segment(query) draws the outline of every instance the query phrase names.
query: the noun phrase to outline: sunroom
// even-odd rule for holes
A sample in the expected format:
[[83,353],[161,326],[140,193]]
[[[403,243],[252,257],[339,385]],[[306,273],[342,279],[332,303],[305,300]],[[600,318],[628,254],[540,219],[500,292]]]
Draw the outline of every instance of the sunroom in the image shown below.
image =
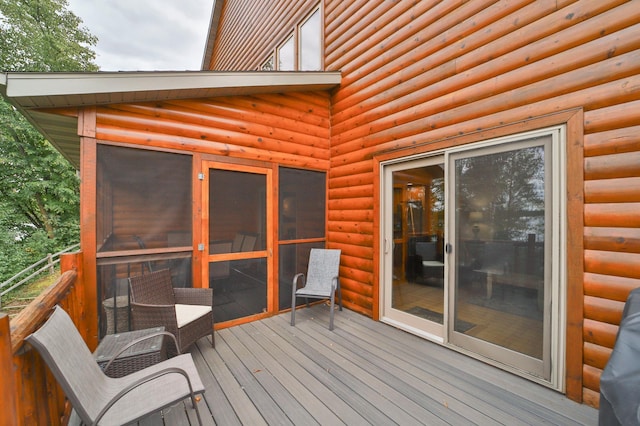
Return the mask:
[[174,287],[211,287],[215,292],[214,317],[218,328],[268,316],[290,308],[291,277],[306,266],[309,249],[326,245],[326,183],[329,164],[329,90],[340,83],[340,72],[199,72],[34,74],[8,73],[1,82],[8,98],[81,172],[81,238],[86,304],[98,322],[90,327],[95,338],[130,329],[128,277],[166,268],[171,270]]

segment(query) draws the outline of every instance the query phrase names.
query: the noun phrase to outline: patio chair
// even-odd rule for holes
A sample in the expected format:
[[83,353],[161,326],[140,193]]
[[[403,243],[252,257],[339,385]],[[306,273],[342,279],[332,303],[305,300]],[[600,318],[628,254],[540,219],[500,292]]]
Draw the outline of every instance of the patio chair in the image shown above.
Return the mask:
[[[309,304],[308,298],[323,299],[330,299],[330,317],[329,330],[334,330],[333,322],[336,290],[338,295],[338,299],[339,309],[342,310],[342,300],[339,277],[339,269],[341,250],[333,249],[311,249],[306,279],[304,273],[298,273],[293,277],[292,296],[291,325],[295,326],[296,297],[306,297],[307,308]],[[303,287],[298,289],[298,282],[301,278],[303,282]]]
[[204,387],[190,355],[183,355],[168,360],[120,378],[110,378],[103,373],[67,313],[57,305],[45,324],[32,334],[26,338],[27,342],[39,352],[60,385],[84,425],[117,425],[128,424],[179,402],[190,397],[199,421],[202,424],[195,396],[204,392]]
[[166,331],[175,335],[178,343],[177,349],[169,344],[168,351],[169,356],[182,353],[197,340],[210,334],[212,347],[214,344],[213,319],[213,290],[208,288],[173,288],[171,280],[171,273],[169,269],[163,269],[154,272],[129,278],[131,301],[131,309],[132,325],[135,330],[164,326]]

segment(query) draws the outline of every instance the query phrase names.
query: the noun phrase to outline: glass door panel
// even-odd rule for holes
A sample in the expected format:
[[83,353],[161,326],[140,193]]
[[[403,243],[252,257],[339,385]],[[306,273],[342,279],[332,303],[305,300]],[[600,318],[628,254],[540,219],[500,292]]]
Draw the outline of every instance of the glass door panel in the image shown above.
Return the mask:
[[549,340],[548,335],[549,314],[545,310],[545,285],[546,245],[549,233],[549,206],[548,151],[545,144],[550,141],[550,137],[531,140],[516,145],[512,144],[450,155],[452,181],[450,199],[456,204],[452,210],[454,267],[449,328],[451,342],[472,351],[539,376],[548,377],[548,370],[543,362]]
[[388,198],[388,216],[391,220],[387,227],[387,241],[391,240],[389,257],[392,273],[392,286],[387,290],[385,316],[420,329],[432,335],[441,336],[445,315],[444,295],[445,291],[444,234],[445,209],[444,170],[443,157],[439,157],[391,167],[386,173],[390,185]]

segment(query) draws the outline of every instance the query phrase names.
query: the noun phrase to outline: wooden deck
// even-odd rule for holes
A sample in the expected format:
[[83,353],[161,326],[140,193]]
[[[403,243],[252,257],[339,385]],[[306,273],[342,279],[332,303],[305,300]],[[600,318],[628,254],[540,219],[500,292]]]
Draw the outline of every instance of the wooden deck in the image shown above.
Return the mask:
[[[217,332],[215,350],[203,339],[191,351],[207,389],[199,405],[206,424],[233,425],[372,424],[376,425],[507,424],[597,425],[597,410],[572,402],[561,394],[404,332],[347,310],[335,314],[335,332],[328,331],[328,306],[319,305],[298,311],[296,328],[289,326],[289,313]],[[196,424],[190,403],[176,405],[165,412],[165,424]],[[161,424],[163,415],[159,414],[139,424]]]

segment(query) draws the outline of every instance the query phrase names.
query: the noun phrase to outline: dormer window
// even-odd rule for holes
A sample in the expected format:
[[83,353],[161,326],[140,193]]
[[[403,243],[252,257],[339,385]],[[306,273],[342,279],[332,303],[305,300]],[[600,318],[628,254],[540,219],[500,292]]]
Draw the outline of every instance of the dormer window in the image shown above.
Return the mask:
[[285,71],[315,71],[322,70],[323,61],[322,18],[320,4],[313,11],[296,24],[295,28],[289,33],[285,39],[275,50],[275,56],[273,53],[261,64],[260,69],[264,71],[276,70]]

